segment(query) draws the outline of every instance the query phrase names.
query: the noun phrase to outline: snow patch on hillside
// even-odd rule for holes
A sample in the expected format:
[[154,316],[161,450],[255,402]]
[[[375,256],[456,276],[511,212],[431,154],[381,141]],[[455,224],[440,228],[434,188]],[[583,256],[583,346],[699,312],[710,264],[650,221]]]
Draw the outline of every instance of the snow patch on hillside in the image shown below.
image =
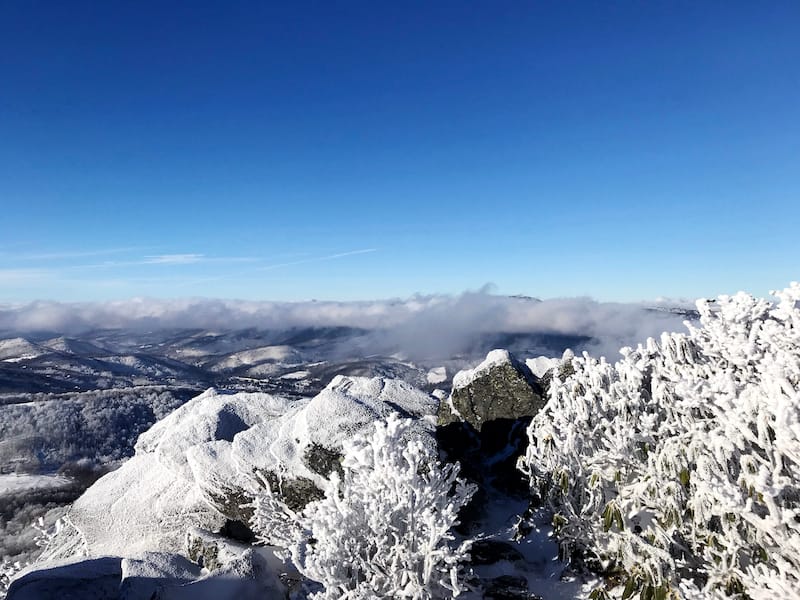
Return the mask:
[[279,379],[290,380],[301,380],[306,378],[310,376],[310,372],[306,370],[302,370],[298,371],[295,371],[281,375]]
[[269,346],[237,352],[226,357],[213,366],[214,370],[229,370],[258,364],[264,362],[296,362],[298,358],[298,353],[290,346],[280,345],[278,346]]

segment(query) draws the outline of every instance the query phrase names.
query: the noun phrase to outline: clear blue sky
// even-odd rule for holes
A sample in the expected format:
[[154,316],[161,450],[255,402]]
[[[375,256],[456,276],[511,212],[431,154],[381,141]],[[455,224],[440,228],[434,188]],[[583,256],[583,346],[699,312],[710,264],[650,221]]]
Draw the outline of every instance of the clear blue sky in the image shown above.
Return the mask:
[[800,276],[800,2],[787,2],[146,2],[46,2],[18,0],[0,4],[0,301],[109,299],[136,296],[199,296],[293,300],[378,298],[473,289],[492,282],[499,293],[524,293],[543,297],[581,295],[620,300],[708,295],[745,289],[761,294]]

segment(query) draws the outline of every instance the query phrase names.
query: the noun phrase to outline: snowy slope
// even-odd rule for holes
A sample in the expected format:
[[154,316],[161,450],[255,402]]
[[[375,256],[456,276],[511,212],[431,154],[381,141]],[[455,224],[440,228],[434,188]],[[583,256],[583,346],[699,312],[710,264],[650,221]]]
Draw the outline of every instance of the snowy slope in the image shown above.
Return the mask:
[[22,337],[13,338],[0,340],[0,360],[7,361],[16,361],[35,358],[47,352],[47,350],[38,345],[34,344],[23,338]]

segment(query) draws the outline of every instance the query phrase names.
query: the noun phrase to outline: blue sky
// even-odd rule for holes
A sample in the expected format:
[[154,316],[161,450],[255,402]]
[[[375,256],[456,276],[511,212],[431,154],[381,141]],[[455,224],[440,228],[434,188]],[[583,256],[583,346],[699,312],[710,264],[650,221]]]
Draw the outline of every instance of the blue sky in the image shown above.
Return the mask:
[[711,295],[743,289],[761,294],[799,278],[800,196],[800,4],[793,2],[399,2],[387,3],[19,2],[0,5],[0,302],[199,296],[283,300],[403,297],[416,293],[454,293],[492,283],[498,293],[521,293],[544,297],[586,295],[611,301]]

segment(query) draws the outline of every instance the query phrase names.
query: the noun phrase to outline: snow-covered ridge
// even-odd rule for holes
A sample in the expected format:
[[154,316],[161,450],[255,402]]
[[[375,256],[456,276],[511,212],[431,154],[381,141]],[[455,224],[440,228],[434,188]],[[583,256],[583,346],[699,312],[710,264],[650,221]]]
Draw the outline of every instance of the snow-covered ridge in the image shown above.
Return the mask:
[[39,356],[46,351],[39,346],[30,342],[24,338],[18,337],[16,338],[4,339],[0,340],[0,360],[15,361],[30,359]]

